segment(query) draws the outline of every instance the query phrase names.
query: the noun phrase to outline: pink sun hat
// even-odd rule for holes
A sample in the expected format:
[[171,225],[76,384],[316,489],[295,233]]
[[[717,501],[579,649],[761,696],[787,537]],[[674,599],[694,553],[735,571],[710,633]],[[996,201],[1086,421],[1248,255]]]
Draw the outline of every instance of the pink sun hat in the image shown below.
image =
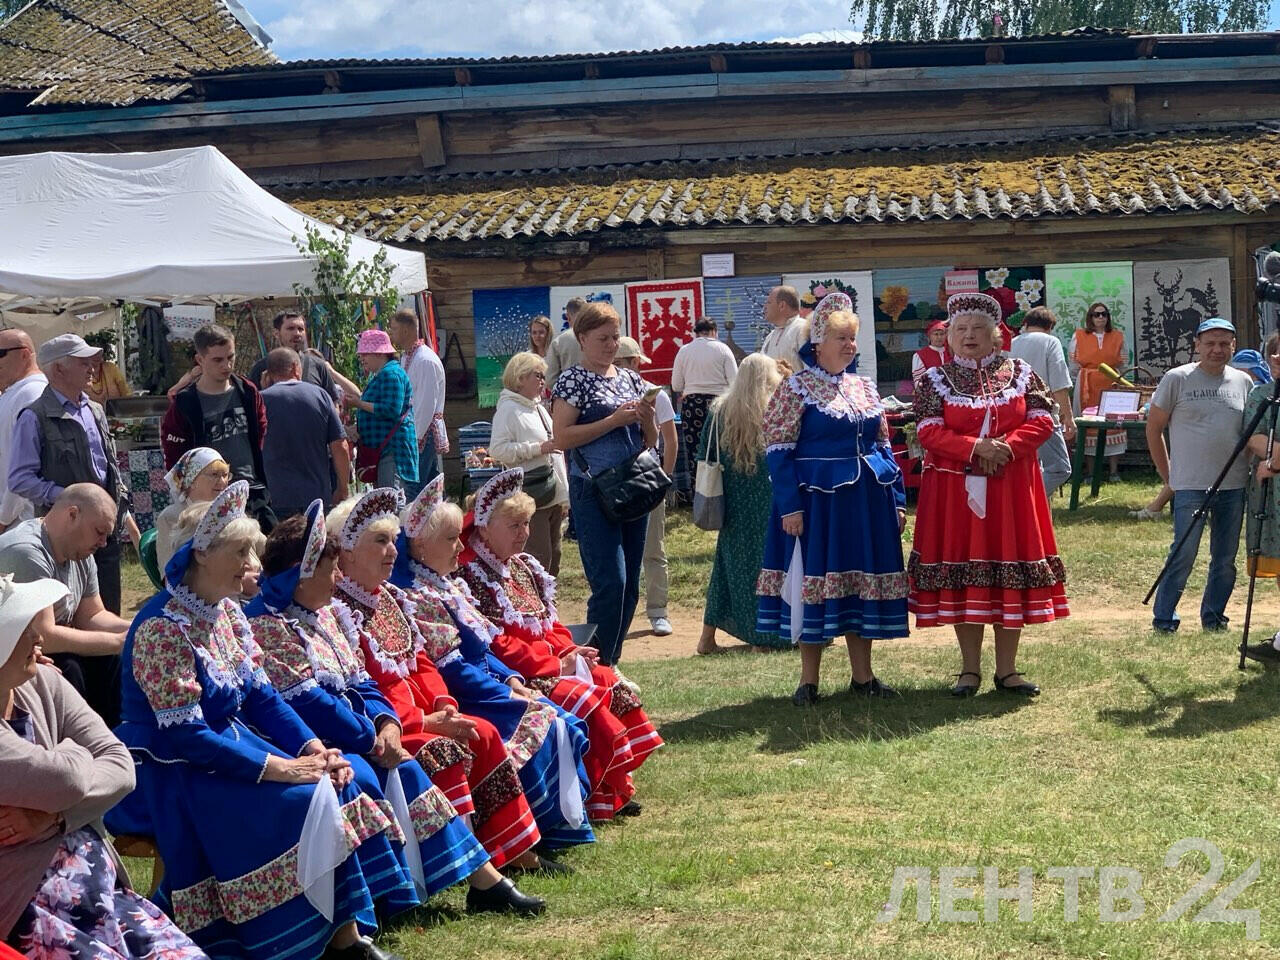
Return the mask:
[[357,354],[394,354],[396,351],[392,344],[388,334],[383,330],[374,328],[362,331],[358,339]]

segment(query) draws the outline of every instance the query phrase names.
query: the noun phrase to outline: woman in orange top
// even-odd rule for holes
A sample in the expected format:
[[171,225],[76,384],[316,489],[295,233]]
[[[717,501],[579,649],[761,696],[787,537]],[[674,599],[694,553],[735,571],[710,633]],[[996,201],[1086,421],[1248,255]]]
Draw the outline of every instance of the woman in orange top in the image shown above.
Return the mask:
[[[1098,404],[1101,392],[1112,385],[1112,380],[1099,370],[1099,366],[1104,363],[1119,372],[1128,364],[1123,332],[1114,328],[1109,310],[1105,304],[1096,302],[1089,306],[1082,328],[1075,332],[1070,352],[1071,362],[1079,366],[1080,412]],[[1119,475],[1119,457],[1127,448],[1127,435],[1124,430],[1107,431],[1105,452],[1110,464],[1110,478],[1117,479]],[[1092,457],[1086,460],[1086,473],[1092,472]],[[1094,433],[1090,444],[1097,441]],[[1090,445],[1085,448],[1091,450],[1094,446]]]

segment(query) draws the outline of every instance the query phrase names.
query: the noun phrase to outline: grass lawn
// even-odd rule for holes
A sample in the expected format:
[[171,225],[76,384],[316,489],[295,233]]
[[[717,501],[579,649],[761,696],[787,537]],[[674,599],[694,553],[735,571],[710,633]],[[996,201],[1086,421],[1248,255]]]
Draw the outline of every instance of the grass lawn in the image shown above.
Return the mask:
[[[644,813],[639,819],[600,830],[598,844],[566,855],[578,873],[567,880],[529,879],[523,885],[549,898],[549,914],[534,922],[467,918],[460,889],[446,893],[382,941],[408,958],[729,958],[1264,957],[1279,944],[1280,760],[1270,742],[1280,710],[1280,676],[1254,667],[1238,673],[1234,652],[1240,634],[1203,634],[1196,625],[1203,559],[1180,608],[1190,627],[1173,637],[1151,634],[1141,601],[1169,546],[1170,521],[1133,521],[1125,514],[1155,493],[1153,480],[1106,485],[1101,498],[1076,512],[1056,511],[1057,531],[1070,579],[1072,619],[1027,633],[1021,664],[1046,693],[1035,703],[990,692],[992,653],[987,645],[983,693],[963,702],[945,694],[959,663],[952,635],[939,629],[876,647],[876,672],[905,694],[899,701],[868,703],[841,694],[849,673],[841,649],[830,650],[824,665],[823,704],[803,712],[789,703],[799,664],[794,653],[652,660],[627,664],[668,744],[637,776]],[[1187,836],[1214,842],[1226,858],[1221,878],[1205,888],[1217,892],[1260,858],[1262,875],[1231,906],[1261,911],[1261,940],[1247,941],[1243,923],[1197,923],[1188,919],[1213,898],[1207,891],[1177,923],[1158,919],[1208,868],[1199,854],[1166,869],[1166,851]],[[1032,870],[1032,919],[1020,922],[1016,902],[1004,902],[993,921],[941,922],[938,918],[938,868],[997,867],[1001,886],[1014,885],[1019,866]],[[1099,878],[1080,880],[1079,920],[1064,921],[1062,880],[1048,877],[1050,867],[1131,867],[1142,873],[1143,916],[1128,922],[1099,921]],[[673,604],[697,608],[715,542],[681,516],[668,520]],[[877,924],[896,866],[933,869],[932,921],[917,922],[914,895],[907,896],[898,920]],[[1277,588],[1263,581],[1255,609],[1256,637],[1280,627]],[[565,575],[566,604],[580,604],[586,589],[581,577]],[[1240,580],[1230,615],[1239,627],[1247,580]],[[572,548],[563,567],[581,570]]]

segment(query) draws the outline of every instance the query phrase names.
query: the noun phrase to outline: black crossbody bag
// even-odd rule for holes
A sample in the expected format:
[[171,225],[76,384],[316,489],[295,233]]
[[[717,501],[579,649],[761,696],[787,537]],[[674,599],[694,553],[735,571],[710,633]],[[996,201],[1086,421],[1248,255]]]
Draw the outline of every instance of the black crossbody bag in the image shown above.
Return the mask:
[[651,448],[646,448],[616,465],[593,476],[579,450],[573,451],[577,463],[585,474],[598,499],[601,509],[609,519],[616,523],[623,524],[645,517],[663,500],[673,481],[663,470],[656,451]]

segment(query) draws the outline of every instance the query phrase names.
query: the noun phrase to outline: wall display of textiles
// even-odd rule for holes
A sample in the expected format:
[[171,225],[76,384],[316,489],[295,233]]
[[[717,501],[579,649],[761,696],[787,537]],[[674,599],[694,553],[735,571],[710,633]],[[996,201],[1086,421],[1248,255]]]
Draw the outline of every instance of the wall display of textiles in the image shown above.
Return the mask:
[[1170,368],[1193,361],[1194,329],[1206,318],[1216,316],[1231,320],[1230,283],[1230,264],[1228,258],[1214,258],[1151,262],[1134,262],[1133,267],[1133,296],[1136,319],[1136,363],[1158,377]]
[[[1258,300],[1257,317],[1259,333],[1259,343],[1264,344],[1269,336],[1280,328],[1280,305],[1269,301]],[[1264,276],[1263,263],[1267,255],[1280,247],[1280,240],[1275,244],[1261,247],[1256,250],[1254,256],[1256,264],[1256,276]],[[1224,299],[1229,301],[1230,297],[1224,294]]]
[[694,321],[703,314],[703,281],[701,277],[633,283],[626,284],[627,319],[632,333],[651,362],[644,370],[644,378],[655,384],[669,385],[674,358],[680,346],[692,339]]
[[536,315],[549,315],[550,288],[545,286],[497,289],[478,289],[473,291],[473,313],[475,336],[476,373],[479,407],[495,407],[502,388],[501,378],[506,362],[516,353],[528,348],[528,323]]
[[166,469],[164,464],[163,451],[159,448],[125,450],[117,452],[117,465],[130,491],[134,516],[140,530],[144,532],[154,526],[156,516],[170,504],[170,493],[165,479]]
[[857,343],[859,354],[857,372],[875,381],[880,370],[876,325],[872,318],[874,313],[873,303],[874,293],[873,274],[869,271],[784,275],[783,282],[796,288],[801,298],[801,313],[807,316],[820,301],[830,293],[841,292],[850,296],[860,321]]
[[945,317],[946,288],[945,275],[951,270],[950,266],[927,267],[875,270],[873,279],[875,334],[877,344],[878,376],[881,383],[910,382],[911,355],[920,347],[923,330],[930,320]]
[[1020,266],[1010,267],[1000,266],[979,269],[979,289],[995,298],[1001,305],[1002,317],[1008,325],[1016,330],[1021,327],[1022,317],[1033,307],[1045,305],[1045,268],[1041,266]]
[[609,303],[616,311],[623,322],[623,333],[627,330],[627,320],[625,299],[625,284],[612,284],[581,285],[571,286],[554,286],[550,288],[550,306],[548,314],[552,322],[553,333],[558,333],[567,328],[568,322],[565,313],[565,305],[576,296],[589,303],[600,302]]
[[1123,332],[1128,353],[1127,365],[1132,365],[1134,353],[1133,290],[1133,262],[1050,264],[1045,267],[1046,303],[1058,318],[1058,325],[1054,332],[1069,351],[1075,331],[1081,328],[1088,307],[1095,302],[1102,302],[1110,311],[1114,327]]
[[718,338],[728,345],[739,363],[747,354],[758,350],[771,328],[764,318],[764,304],[771,290],[783,282],[779,275],[768,276],[703,278],[704,313],[718,323]]

